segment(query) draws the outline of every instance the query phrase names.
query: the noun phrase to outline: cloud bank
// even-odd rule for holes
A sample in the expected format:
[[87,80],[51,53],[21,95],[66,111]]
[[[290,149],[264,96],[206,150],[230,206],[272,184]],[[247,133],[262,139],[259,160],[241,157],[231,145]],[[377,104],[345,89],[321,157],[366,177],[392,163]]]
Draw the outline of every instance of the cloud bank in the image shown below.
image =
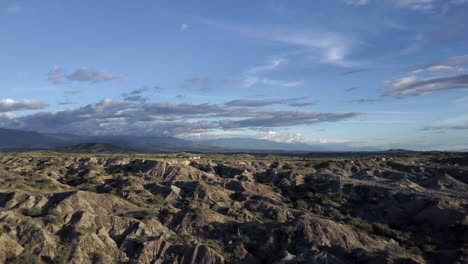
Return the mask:
[[273,127],[286,127],[302,125],[308,125],[325,122],[337,122],[345,120],[361,115],[361,113],[352,112],[342,113],[324,113],[308,111],[277,111],[261,110],[248,107],[232,107],[210,104],[144,103],[135,103],[105,99],[101,102],[63,111],[43,112],[12,118],[0,117],[0,126],[17,129],[29,129],[43,132],[64,133],[76,133],[86,135],[112,135],[183,136],[190,133],[207,132],[218,130],[232,130],[261,129]]

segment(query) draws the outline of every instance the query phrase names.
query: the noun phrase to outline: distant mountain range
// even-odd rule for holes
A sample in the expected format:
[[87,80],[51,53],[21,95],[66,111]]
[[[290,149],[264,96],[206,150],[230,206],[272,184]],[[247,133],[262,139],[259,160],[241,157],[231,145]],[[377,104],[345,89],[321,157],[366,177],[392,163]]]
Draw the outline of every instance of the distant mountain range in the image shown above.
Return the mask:
[[128,148],[121,147],[110,144],[104,143],[81,143],[76,145],[64,147],[59,147],[51,150],[56,152],[67,153],[82,153],[95,154],[99,153],[112,154],[133,154],[139,152]]
[[[71,151],[70,146],[77,152],[84,151],[92,153],[99,150],[105,150],[111,146],[107,145],[78,145],[83,143],[104,144],[110,144],[125,152],[129,150],[139,152],[180,152],[184,151],[191,152],[300,152],[353,151],[379,151],[379,149],[365,148],[356,148],[348,147],[342,144],[320,144],[314,145],[302,143],[284,143],[261,139],[247,138],[229,138],[193,141],[180,139],[172,137],[117,136],[84,136],[69,134],[59,134],[41,133],[34,131],[25,131],[0,128],[0,151],[15,151],[38,150],[46,149],[51,150],[56,149],[59,151]],[[112,147],[111,152],[114,153],[120,150]]]
[[0,150],[7,151],[19,151],[30,150],[53,149],[75,145],[82,143],[100,143],[111,144],[119,147],[126,148],[141,152],[177,152],[181,151],[204,152],[216,152],[220,150],[212,146],[205,146],[194,142],[171,137],[150,137],[128,136],[84,136],[69,134],[57,134],[41,133],[34,131],[27,131],[7,129],[0,128]]

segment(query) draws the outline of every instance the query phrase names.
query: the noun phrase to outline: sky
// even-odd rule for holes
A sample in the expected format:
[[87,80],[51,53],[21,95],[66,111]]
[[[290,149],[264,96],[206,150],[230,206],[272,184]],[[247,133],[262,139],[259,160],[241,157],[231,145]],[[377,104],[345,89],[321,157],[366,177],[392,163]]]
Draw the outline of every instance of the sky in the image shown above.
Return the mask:
[[105,0],[101,1],[85,0],[0,0],[0,127],[54,133],[68,133],[84,135],[121,135],[168,136],[194,140],[236,137],[266,139],[281,142],[297,142],[358,148],[434,150],[468,150],[468,0],[209,0],[201,1]]

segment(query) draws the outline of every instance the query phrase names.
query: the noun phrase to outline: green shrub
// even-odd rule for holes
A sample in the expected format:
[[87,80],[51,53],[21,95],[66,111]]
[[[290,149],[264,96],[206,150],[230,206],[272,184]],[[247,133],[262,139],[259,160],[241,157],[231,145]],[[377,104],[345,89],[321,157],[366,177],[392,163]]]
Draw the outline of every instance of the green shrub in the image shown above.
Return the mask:
[[139,236],[133,239],[133,241],[137,246],[141,246],[145,244],[144,243],[148,241],[148,239],[149,239],[147,235],[143,235]]
[[333,208],[328,212],[328,216],[333,219],[336,220],[342,220],[346,217],[337,210]]
[[289,238],[287,239],[292,239],[294,236],[296,231],[294,227],[289,225],[287,226],[282,226],[281,229],[280,229],[283,234],[287,237]]
[[106,257],[103,253],[97,252],[95,252],[91,254],[91,263],[94,264],[105,264],[106,262]]
[[295,209],[302,211],[308,210],[307,209],[308,205],[306,201],[302,200],[297,200],[299,201],[296,201],[295,205]]
[[310,201],[311,200],[314,198],[314,194],[312,192],[308,192],[305,194],[305,198]]
[[347,216],[345,220],[348,224],[352,225],[360,229],[369,233],[373,232],[373,229],[372,225],[366,222],[362,219],[349,216]]
[[431,253],[436,251],[437,249],[437,247],[435,245],[428,243],[421,245],[421,250],[426,253]]
[[63,256],[57,256],[52,260],[52,264],[64,264],[68,263],[67,258]]
[[52,180],[48,179],[41,179],[39,180],[38,180],[34,183],[34,187],[41,189],[45,189],[49,187],[54,187],[50,185],[54,184],[53,183]]
[[196,208],[192,208],[191,211],[193,215],[196,218],[194,219],[199,219],[202,215],[203,214],[203,210],[201,208],[195,207]]

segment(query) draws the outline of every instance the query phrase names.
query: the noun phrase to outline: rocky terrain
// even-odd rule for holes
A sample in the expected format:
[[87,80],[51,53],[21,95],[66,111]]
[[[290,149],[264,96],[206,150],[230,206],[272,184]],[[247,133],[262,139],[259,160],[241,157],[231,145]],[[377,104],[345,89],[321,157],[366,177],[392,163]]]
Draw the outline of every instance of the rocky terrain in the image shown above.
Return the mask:
[[0,154],[0,263],[72,263],[77,264],[100,263],[177,263],[181,264],[202,263],[468,263],[468,154],[440,154],[331,158],[261,158],[252,157],[244,159],[222,156],[191,161],[184,158],[149,158],[64,155]]

